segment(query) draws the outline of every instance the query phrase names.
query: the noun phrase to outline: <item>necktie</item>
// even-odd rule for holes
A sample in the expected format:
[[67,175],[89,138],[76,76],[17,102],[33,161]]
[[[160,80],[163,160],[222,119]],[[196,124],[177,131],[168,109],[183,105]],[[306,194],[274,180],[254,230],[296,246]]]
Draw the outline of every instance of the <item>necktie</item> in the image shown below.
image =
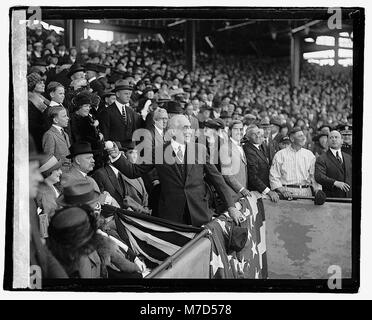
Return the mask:
[[339,151],[336,151],[336,157],[340,164],[342,164],[342,160],[339,154]]
[[127,117],[125,107],[124,105],[122,108],[122,116],[125,123],[127,123]]
[[66,132],[65,133],[64,129],[61,129],[62,136],[63,136],[65,140],[67,145],[69,146],[69,141],[67,137]]
[[181,146],[180,145],[177,152],[177,156],[179,160],[183,163],[183,154]]

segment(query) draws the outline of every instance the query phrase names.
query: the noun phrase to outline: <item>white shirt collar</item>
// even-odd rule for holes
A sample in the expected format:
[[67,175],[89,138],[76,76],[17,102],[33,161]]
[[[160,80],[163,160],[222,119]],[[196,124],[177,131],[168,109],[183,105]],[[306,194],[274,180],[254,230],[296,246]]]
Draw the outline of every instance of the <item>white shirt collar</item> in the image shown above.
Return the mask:
[[63,128],[54,124],[51,125],[55,128],[62,134],[62,132]]
[[240,146],[240,144],[235,140],[231,137],[230,136],[230,140],[237,146]]
[[113,165],[109,165],[110,167],[114,172],[116,176],[117,177],[118,177],[118,173],[119,173],[118,169],[116,169]]
[[341,149],[336,149],[338,150],[331,148],[329,148],[333,155],[337,158],[336,153],[337,151],[338,153],[340,158],[343,159]]
[[54,101],[51,101],[50,104],[50,106],[60,106],[61,104]]
[[260,144],[253,144],[256,148],[260,150]]
[[123,107],[126,107],[124,106],[129,105],[127,104],[125,105],[116,100],[115,102],[121,114],[122,112]]
[[163,134],[164,134],[162,129],[161,129],[156,126],[155,127],[155,128],[160,135],[163,136]]
[[87,175],[87,173],[85,173],[80,170],[76,167],[76,168],[85,178]]
[[179,149],[180,146],[181,148],[183,155],[185,154],[185,148],[186,148],[185,144],[181,144],[175,140],[173,139],[172,138],[171,143],[172,147],[176,155]]
[[88,83],[90,83],[95,80],[96,80],[96,77],[92,77],[92,78],[88,80]]
[[218,113],[215,111],[213,111],[213,113],[215,117],[215,118],[219,118],[220,117],[220,113]]
[[272,139],[273,139],[277,136],[278,132],[276,132],[276,133],[272,135]]

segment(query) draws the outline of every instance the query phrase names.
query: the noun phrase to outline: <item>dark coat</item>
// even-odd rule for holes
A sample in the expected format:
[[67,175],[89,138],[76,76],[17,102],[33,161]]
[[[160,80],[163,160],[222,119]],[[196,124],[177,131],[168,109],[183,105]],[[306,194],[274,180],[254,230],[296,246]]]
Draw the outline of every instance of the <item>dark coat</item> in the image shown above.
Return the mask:
[[101,113],[99,118],[101,131],[104,136],[105,141],[109,140],[112,141],[118,141],[123,146],[128,145],[132,140],[132,136],[134,131],[139,128],[143,127],[143,122],[142,118],[129,107],[125,107],[127,118],[127,122],[125,122],[115,102],[107,108]]
[[117,201],[121,208],[124,208],[123,201],[126,191],[122,189],[122,185],[119,182],[117,177],[114,172],[109,165],[105,165],[105,166],[95,171],[92,177],[96,181],[101,193],[105,191],[109,192],[112,197]]
[[91,143],[93,149],[97,149],[99,142],[99,135],[96,127],[94,127],[92,123],[94,120],[89,116],[83,117],[75,113],[73,113],[70,120],[71,130],[72,142],[82,141],[86,141]]
[[351,156],[344,152],[342,152],[343,162],[341,165],[336,158],[330,150],[329,150],[317,158],[315,165],[315,180],[320,184],[327,197],[346,198],[351,198],[352,194],[352,188],[347,193],[337,188],[333,185],[335,181],[339,181],[344,182],[352,186],[352,160]]
[[[161,190],[159,199],[158,216],[164,219],[180,223],[188,223],[194,226],[200,226],[211,221],[213,213],[209,208],[208,201],[206,184],[204,180],[204,176],[208,177],[227,207],[231,207],[235,205],[223,178],[214,165],[209,164],[209,160],[204,146],[196,144],[194,150],[190,149],[186,150],[185,157],[185,162],[190,164],[180,164],[177,159],[169,142],[164,145],[165,157],[163,164],[149,164],[133,165],[122,156],[118,160],[114,162],[114,166],[120,170],[125,175],[130,178],[137,178],[156,167],[161,185]],[[206,160],[202,163],[198,162],[198,156],[195,160],[195,163],[191,164],[190,156],[194,151],[196,156],[199,151]],[[166,160],[169,157],[176,162],[172,164],[168,164]]]
[[243,147],[246,157],[248,165],[248,186],[249,190],[256,191],[262,193],[266,188],[270,188],[269,176],[270,170],[270,165],[269,160],[264,153],[262,149],[258,150],[251,142],[246,142]]
[[41,112],[29,99],[28,104],[28,119],[29,131],[34,140],[38,152],[42,152],[42,139],[45,132],[45,128],[43,112]]
[[275,153],[280,149],[276,150],[274,145],[275,145],[270,135],[269,139],[268,144],[266,147],[265,142],[262,143],[262,148],[264,152],[264,153],[269,160],[270,165],[272,164],[272,160],[273,160]]

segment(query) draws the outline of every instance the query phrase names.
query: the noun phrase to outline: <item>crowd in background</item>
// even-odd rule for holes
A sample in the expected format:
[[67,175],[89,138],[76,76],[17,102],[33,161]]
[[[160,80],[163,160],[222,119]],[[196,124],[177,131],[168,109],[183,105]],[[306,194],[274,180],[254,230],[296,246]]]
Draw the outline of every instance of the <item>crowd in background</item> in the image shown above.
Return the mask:
[[[103,277],[120,277],[120,271],[126,270],[125,277],[142,272],[145,267],[135,254],[120,250],[107,242],[115,234],[104,219],[105,233],[93,238],[98,226],[89,222],[82,210],[89,213],[112,207],[127,208],[144,213],[158,215],[156,199],[159,195],[158,185],[162,183],[155,170],[140,177],[128,177],[114,165],[113,155],[104,151],[117,146],[133,165],[138,157],[131,135],[139,128],[153,128],[155,141],[157,133],[164,135],[170,118],[185,115],[199,140],[207,136],[207,149],[210,154],[214,142],[212,130],[216,139],[235,141],[244,158],[242,164],[247,162],[248,181],[250,173],[249,143],[257,147],[268,163],[267,184],[259,192],[269,195],[271,201],[278,201],[276,193],[270,189],[281,176],[276,170],[285,158],[285,154],[275,157],[276,153],[290,145],[305,149],[304,157],[310,161],[314,173],[315,158],[325,154],[329,148],[337,145],[342,137],[332,133],[336,128],[343,136],[343,151],[351,155],[352,99],[352,83],[351,68],[322,67],[303,62],[299,87],[292,88],[290,84],[290,62],[286,59],[263,59],[240,56],[221,55],[217,53],[197,53],[195,71],[187,70],[182,41],[173,40],[171,47],[153,39],[131,42],[124,44],[106,44],[88,39],[82,40],[79,48],[67,48],[63,43],[63,38],[55,32],[36,27],[28,30],[27,47],[29,106],[29,132],[35,144],[33,152],[45,154],[40,167],[44,187],[36,192],[37,207],[47,214],[45,230],[51,231],[49,248],[63,266],[67,276]],[[89,254],[89,262],[96,267],[93,273],[76,264],[75,257],[82,256],[85,249]],[[87,241],[84,249],[75,250],[73,259],[64,252],[75,238],[76,242]],[[235,193],[249,194],[246,178],[238,190],[231,180],[225,180]],[[88,199],[89,205],[83,208],[74,208],[74,198],[77,194]],[[62,233],[61,229],[79,226],[81,232],[72,232],[70,240]],[[107,264],[104,273],[102,266],[110,256],[116,265]],[[89,183],[85,185],[75,177],[81,174]],[[116,187],[110,190],[109,179],[115,180]],[[351,191],[344,185],[338,185],[345,193]],[[216,194],[216,188],[210,186],[211,197]],[[280,184],[277,192],[287,195]],[[176,126],[184,120],[174,120],[172,125]],[[318,173],[318,183],[326,180]],[[224,171],[217,160],[217,169]],[[288,188],[299,187],[288,183]],[[59,216],[51,220],[57,211]],[[347,162],[345,155],[341,161]],[[121,260],[120,252],[125,256]],[[101,249],[94,251],[95,246]]]

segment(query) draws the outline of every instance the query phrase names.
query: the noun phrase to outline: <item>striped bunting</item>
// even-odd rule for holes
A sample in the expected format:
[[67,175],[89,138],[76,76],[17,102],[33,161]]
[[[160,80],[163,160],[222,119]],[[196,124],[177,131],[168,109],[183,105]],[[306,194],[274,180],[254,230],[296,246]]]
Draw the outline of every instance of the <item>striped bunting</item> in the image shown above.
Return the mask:
[[147,265],[153,268],[160,264],[170,256],[174,254],[191,240],[202,230],[202,229],[174,223],[155,217],[135,213],[120,209],[116,211],[115,219],[117,231],[123,241],[129,244],[135,253],[144,257]]

